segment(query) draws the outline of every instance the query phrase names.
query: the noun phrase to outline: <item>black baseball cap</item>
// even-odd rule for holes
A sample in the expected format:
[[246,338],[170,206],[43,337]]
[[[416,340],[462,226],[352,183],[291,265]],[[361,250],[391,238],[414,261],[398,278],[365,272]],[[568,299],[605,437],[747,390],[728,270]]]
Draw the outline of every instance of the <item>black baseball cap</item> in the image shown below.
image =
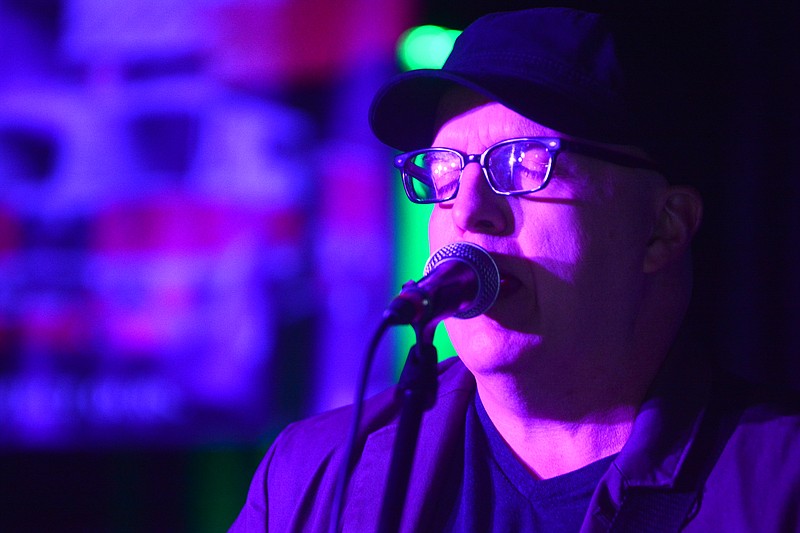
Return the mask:
[[373,100],[369,115],[371,128],[380,141],[399,150],[411,150],[430,146],[433,139],[437,109],[444,94],[456,86],[468,88],[541,124],[571,136],[607,143],[641,145],[642,135],[619,55],[614,23],[604,15],[565,8],[539,8],[519,11],[489,14],[476,20],[459,36],[449,57],[441,69],[422,69],[399,74],[381,88]]

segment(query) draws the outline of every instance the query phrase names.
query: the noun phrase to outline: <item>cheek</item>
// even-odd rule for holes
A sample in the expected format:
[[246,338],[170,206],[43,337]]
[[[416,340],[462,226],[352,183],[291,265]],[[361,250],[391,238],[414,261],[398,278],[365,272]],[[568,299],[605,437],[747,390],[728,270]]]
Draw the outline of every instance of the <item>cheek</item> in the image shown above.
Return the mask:
[[574,210],[561,206],[554,209],[542,210],[534,217],[525,217],[521,229],[519,242],[524,255],[559,279],[567,281],[573,277],[577,265],[585,254],[586,242],[586,236]]
[[455,231],[448,210],[443,209],[439,206],[435,206],[432,211],[429,221],[428,230],[428,237],[431,251],[435,251],[445,245],[455,241]]
[[614,211],[597,213],[586,224],[587,228],[579,270],[576,274],[576,278],[591,286],[587,291],[596,298],[622,297],[636,284],[643,262],[643,239],[635,220],[623,217],[623,213]]
[[637,261],[637,237],[627,225],[621,224],[621,220],[612,216],[602,207],[583,204],[574,206],[552,205],[538,211],[536,217],[526,217],[524,228],[525,237],[520,240],[524,255],[532,259],[535,264],[546,272],[545,280],[549,278],[563,288],[574,285],[585,291],[587,284],[604,283],[627,274]]

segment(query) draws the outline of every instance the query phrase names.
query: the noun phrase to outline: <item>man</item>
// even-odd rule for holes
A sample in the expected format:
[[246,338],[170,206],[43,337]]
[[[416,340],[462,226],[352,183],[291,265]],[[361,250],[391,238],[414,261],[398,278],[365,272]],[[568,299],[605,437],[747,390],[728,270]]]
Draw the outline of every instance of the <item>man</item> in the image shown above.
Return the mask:
[[[691,291],[690,242],[701,220],[702,204],[694,189],[670,184],[652,158],[615,50],[614,33],[601,16],[567,9],[541,9],[485,16],[465,30],[443,69],[402,74],[383,88],[372,105],[371,122],[377,136],[392,147],[416,152],[398,159],[411,201],[435,203],[428,229],[431,250],[459,240],[477,244],[490,251],[502,274],[499,300],[483,316],[445,323],[459,357],[440,364],[438,402],[423,420],[400,531],[793,531],[800,529],[797,492],[800,487],[799,417],[711,368],[710,362],[686,349],[678,338]],[[256,473],[247,502],[233,529],[326,531],[350,413],[348,407],[290,426],[277,440]],[[396,426],[397,408],[390,391],[369,400],[342,520],[344,531],[372,531],[376,528]]]

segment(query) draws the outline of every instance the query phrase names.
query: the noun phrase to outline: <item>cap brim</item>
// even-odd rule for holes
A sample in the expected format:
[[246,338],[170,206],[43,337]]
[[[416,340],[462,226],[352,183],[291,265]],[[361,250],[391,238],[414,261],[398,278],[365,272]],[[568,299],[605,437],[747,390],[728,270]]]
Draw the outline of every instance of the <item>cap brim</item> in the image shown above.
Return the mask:
[[377,138],[389,146],[406,151],[430,146],[435,135],[436,117],[440,101],[447,91],[456,86],[465,87],[485,96],[490,100],[498,102],[526,117],[550,128],[575,137],[600,140],[607,142],[626,143],[631,141],[631,125],[626,121],[620,121],[621,114],[619,109],[604,109],[595,102],[586,102],[576,97],[572,97],[561,88],[555,89],[546,85],[523,81],[516,77],[465,75],[442,70],[425,69],[412,71],[396,76],[380,89],[373,100],[369,114],[370,125]]

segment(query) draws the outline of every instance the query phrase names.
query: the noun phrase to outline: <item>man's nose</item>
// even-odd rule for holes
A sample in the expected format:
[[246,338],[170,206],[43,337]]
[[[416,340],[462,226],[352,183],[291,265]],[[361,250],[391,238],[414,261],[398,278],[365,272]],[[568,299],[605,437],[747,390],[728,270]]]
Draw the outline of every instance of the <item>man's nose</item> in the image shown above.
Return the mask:
[[480,165],[476,163],[471,163],[466,165],[462,173],[458,193],[453,202],[452,211],[452,216],[455,223],[462,231],[469,232],[486,233],[496,235],[502,234],[508,230],[511,220],[511,211],[506,197],[497,194],[492,190]]

